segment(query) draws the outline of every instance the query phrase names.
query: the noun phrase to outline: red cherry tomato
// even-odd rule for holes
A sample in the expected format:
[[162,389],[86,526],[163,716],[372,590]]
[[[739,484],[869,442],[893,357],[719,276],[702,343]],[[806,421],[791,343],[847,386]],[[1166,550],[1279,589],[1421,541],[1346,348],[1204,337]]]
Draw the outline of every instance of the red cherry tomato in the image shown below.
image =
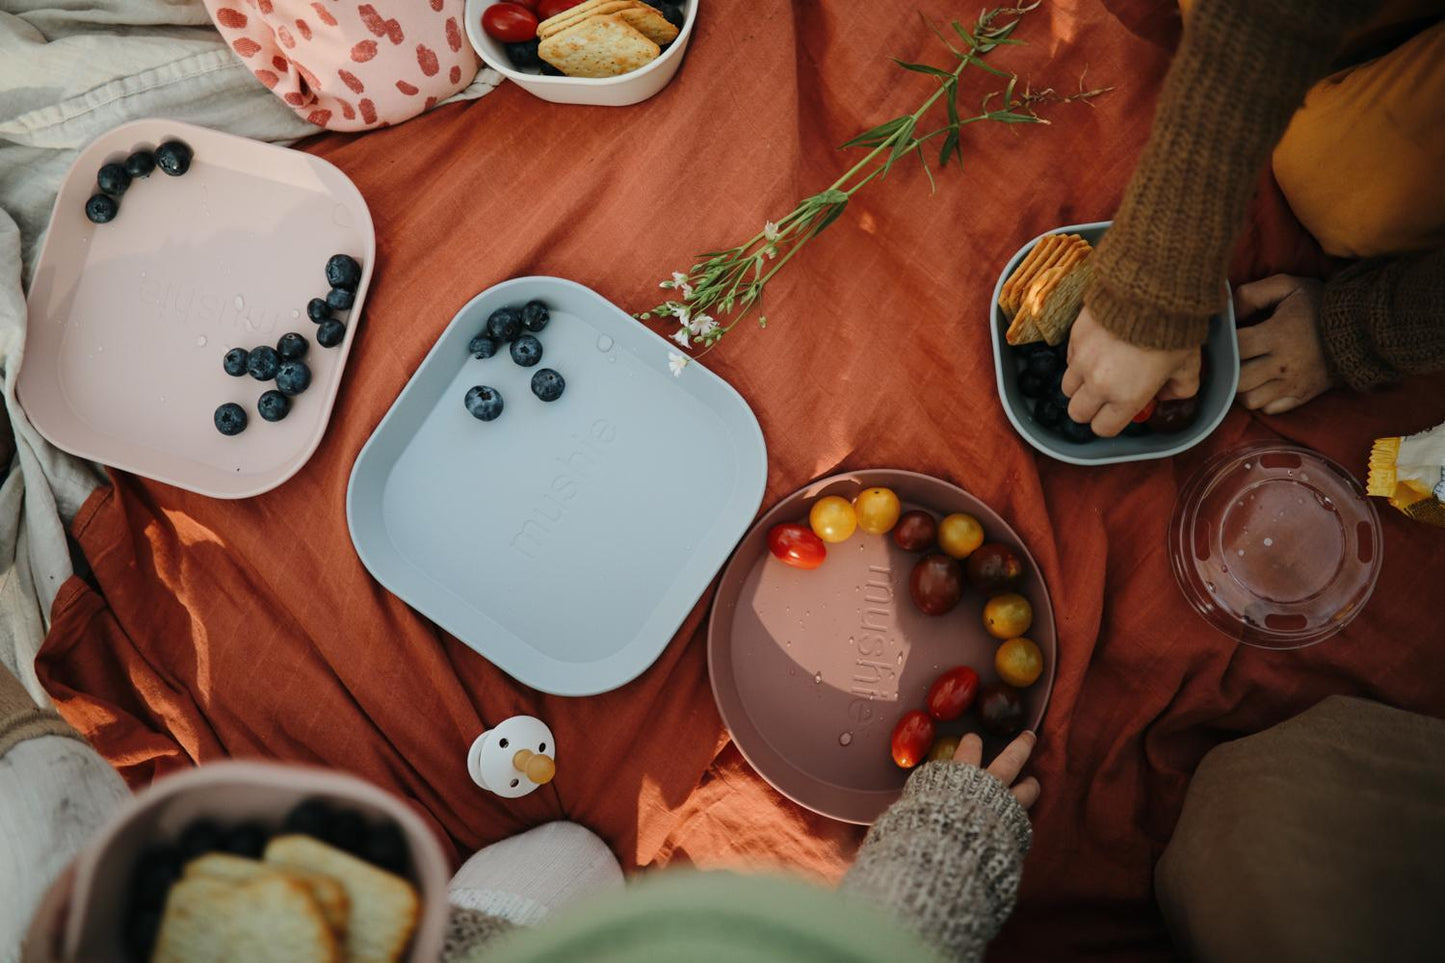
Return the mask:
[[915,605],[924,615],[941,616],[952,610],[960,601],[963,591],[963,576],[959,564],[949,556],[935,553],[923,557],[915,565],[910,575],[910,594]]
[[538,16],[542,20],[548,19],[583,2],[583,0],[540,0],[536,7]]
[[1148,422],[1153,415],[1158,404],[1157,399],[1151,399],[1144,408],[1137,413],[1131,421],[1136,424],[1142,424]]
[[768,543],[770,552],[781,561],[799,569],[810,570],[818,568],[826,558],[826,545],[808,526],[788,523],[774,526],[768,533]]
[[977,701],[978,712],[981,724],[988,732],[1002,736],[1010,736],[1020,731],[1024,723],[1024,713],[1018,690],[1000,683],[995,683],[983,689]]
[[536,14],[539,4],[539,0],[510,0],[524,7]]
[[902,768],[910,769],[916,766],[925,759],[934,741],[935,733],[934,722],[927,713],[912,709],[901,718],[893,731],[891,739],[891,751],[894,762]]
[[911,510],[902,514],[892,532],[895,543],[901,548],[907,551],[924,551],[933,545],[937,532],[937,523],[931,514],[920,510]]
[[928,691],[926,702],[929,714],[936,720],[948,721],[958,718],[972,706],[979,688],[980,680],[976,671],[967,666],[959,666],[948,670],[938,677]]
[[535,39],[538,22],[537,15],[519,3],[510,2],[494,3],[485,9],[482,15],[482,26],[487,35],[503,43],[517,43]]

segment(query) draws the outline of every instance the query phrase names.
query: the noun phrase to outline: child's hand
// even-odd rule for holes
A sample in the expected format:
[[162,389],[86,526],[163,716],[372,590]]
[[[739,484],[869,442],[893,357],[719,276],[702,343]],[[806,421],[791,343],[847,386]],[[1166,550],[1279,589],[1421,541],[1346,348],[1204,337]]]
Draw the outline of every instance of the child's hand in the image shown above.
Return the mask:
[[[1026,763],[1036,743],[1036,737],[1032,731],[1025,731],[1007,745],[985,770],[1008,787],[1022,808],[1027,811],[1039,798],[1041,788],[1039,782],[1032,775],[1019,781],[1018,776]],[[962,737],[953,757],[954,761],[964,762],[977,767],[981,765],[983,745],[980,737],[974,733],[968,733]]]
[[1197,348],[1167,351],[1142,348],[1121,340],[1097,323],[1086,305],[1071,329],[1068,353],[1068,368],[1062,383],[1062,392],[1071,399],[1068,409],[1069,418],[1080,423],[1089,423],[1099,437],[1113,437],[1129,425],[1134,416],[1157,396],[1163,399],[1189,398],[1199,391],[1200,353]]
[[1238,397],[1245,407],[1274,416],[1298,408],[1333,386],[1318,328],[1322,286],[1319,281],[1283,275],[1276,275],[1239,287],[1235,293],[1236,314],[1241,318],[1271,310],[1272,314],[1265,321],[1238,331],[1241,367]]

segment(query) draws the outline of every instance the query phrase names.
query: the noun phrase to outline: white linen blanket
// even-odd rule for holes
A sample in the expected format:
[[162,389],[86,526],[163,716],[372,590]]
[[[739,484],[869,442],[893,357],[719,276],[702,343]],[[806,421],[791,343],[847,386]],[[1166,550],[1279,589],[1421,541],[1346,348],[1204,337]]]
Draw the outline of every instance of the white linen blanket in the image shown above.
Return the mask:
[[[286,142],[317,132],[265,89],[224,43],[199,0],[98,0],[84,4],[59,0],[0,0],[0,378],[17,451],[0,491],[0,662],[15,674],[42,706],[49,703],[35,676],[33,661],[48,627],[50,608],[60,587],[73,571],[66,540],[67,527],[89,494],[106,480],[100,467],[55,450],[36,432],[16,402],[15,387],[24,350],[26,308],[22,285],[28,281],[58,187],[78,150],[98,135],[122,123],[145,117],[170,117],[262,140]],[[501,77],[485,68],[455,99],[477,98],[496,86]]]

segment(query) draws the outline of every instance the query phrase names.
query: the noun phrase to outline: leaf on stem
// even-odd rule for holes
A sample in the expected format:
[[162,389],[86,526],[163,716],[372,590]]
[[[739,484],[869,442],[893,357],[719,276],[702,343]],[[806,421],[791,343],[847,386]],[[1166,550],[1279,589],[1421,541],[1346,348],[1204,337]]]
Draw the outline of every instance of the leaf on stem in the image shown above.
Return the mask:
[[907,62],[894,57],[894,62],[905,69],[912,71],[949,79],[953,79],[952,73],[930,65]]
[[880,145],[889,139],[909,118],[905,116],[899,116],[857,136],[841,145],[839,149],[862,146],[875,147]]

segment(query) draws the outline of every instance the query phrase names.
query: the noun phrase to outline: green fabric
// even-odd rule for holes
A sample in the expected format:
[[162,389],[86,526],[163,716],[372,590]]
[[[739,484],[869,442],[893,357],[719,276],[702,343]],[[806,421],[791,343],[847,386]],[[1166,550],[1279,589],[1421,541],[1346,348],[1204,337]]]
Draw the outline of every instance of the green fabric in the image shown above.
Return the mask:
[[860,963],[940,960],[936,955],[882,911],[797,880],[679,871],[655,874],[637,884],[598,899],[529,930],[519,930],[487,947],[487,963],[558,963],[583,960],[593,963]]

